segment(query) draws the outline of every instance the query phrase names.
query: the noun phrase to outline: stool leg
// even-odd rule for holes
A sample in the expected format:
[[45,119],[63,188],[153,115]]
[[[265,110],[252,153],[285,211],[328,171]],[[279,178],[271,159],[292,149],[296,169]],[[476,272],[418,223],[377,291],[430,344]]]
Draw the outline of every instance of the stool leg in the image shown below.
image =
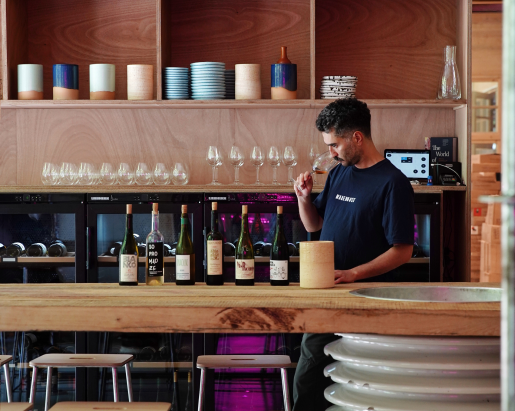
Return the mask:
[[51,393],[52,385],[52,367],[48,367],[47,370],[47,381],[46,388],[45,407],[45,411],[48,411],[50,408]]
[[114,402],[119,402],[118,382],[117,371],[116,367],[112,367],[113,385]]
[[205,380],[205,369],[201,367],[200,387],[199,390],[198,410],[199,411],[203,411],[204,390]]
[[281,375],[283,392],[284,406],[285,411],[291,411],[290,404],[289,391],[288,384],[287,371],[285,368],[281,368]]
[[31,388],[30,392],[29,403],[34,404],[35,400],[36,391],[37,387],[37,367],[34,367],[33,365],[32,369],[33,373],[32,372],[32,377]]
[[128,362],[125,366],[126,375],[127,385],[128,396],[129,402],[133,402],[132,384],[131,377],[131,373],[129,364]]
[[3,369],[4,367],[4,372],[6,383],[7,397],[8,403],[11,403],[13,401],[12,396],[12,390],[11,383],[10,379],[9,368],[8,364],[4,364]]

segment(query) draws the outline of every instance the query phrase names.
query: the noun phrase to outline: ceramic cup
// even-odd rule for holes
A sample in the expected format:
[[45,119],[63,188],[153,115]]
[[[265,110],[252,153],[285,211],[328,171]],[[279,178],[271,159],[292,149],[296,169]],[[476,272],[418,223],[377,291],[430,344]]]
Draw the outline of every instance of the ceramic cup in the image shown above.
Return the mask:
[[114,100],[115,96],[115,64],[90,64],[90,100]]
[[300,243],[300,287],[305,288],[313,288],[317,289],[328,288],[332,288],[335,286],[334,281],[334,242],[330,241],[306,241]]
[[43,100],[43,66],[39,64],[21,64],[17,66],[18,74],[18,100]]
[[53,100],[75,100],[79,99],[79,69],[78,65],[72,64],[55,64],[53,67]]
[[261,99],[260,64],[235,64],[235,99]]
[[297,99],[297,64],[271,64],[271,99]]
[[127,90],[128,100],[153,100],[153,65],[127,65]]

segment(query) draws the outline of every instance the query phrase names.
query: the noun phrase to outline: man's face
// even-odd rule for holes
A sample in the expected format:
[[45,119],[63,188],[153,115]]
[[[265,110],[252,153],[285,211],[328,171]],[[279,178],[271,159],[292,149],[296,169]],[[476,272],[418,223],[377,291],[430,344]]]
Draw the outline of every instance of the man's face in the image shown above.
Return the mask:
[[336,137],[333,130],[329,133],[322,133],[325,144],[327,145],[332,156],[344,166],[351,166],[356,164],[362,159],[362,148],[356,141],[354,133],[349,133],[342,137]]

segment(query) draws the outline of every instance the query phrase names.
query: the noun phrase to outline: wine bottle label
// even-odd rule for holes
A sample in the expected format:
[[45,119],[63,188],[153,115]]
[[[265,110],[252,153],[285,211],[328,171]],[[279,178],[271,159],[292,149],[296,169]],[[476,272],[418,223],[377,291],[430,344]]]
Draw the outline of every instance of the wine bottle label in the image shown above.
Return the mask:
[[148,243],[147,248],[147,265],[146,263],[147,270],[146,275],[149,277],[158,277],[164,275],[164,242],[156,242],[154,243]]
[[176,258],[176,280],[190,280],[190,263],[191,259],[190,255],[177,255]]
[[122,254],[119,256],[120,266],[120,282],[137,282],[137,277],[138,271],[137,273],[138,265],[137,256],[130,254]]
[[207,275],[223,275],[223,244],[222,240],[211,240],[207,242]]
[[288,278],[288,260],[270,260],[270,280],[287,280]]
[[253,259],[237,259],[235,260],[236,270],[236,279],[254,279],[254,264],[255,260]]

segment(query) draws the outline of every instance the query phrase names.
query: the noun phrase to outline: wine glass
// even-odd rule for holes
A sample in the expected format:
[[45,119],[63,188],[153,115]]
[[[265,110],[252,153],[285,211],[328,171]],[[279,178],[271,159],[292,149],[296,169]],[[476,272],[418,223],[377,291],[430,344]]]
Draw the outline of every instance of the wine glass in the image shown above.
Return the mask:
[[166,185],[170,183],[170,181],[171,177],[167,167],[164,163],[156,163],[153,174],[153,182],[157,185]]
[[117,174],[114,169],[114,168],[111,163],[102,163],[100,171],[100,180],[102,184],[108,185],[112,185],[116,183]]
[[275,146],[271,146],[268,152],[267,159],[269,164],[272,166],[273,170],[273,179],[272,184],[274,185],[278,185],[277,178],[277,167],[280,166],[281,160],[281,156],[279,151],[277,147]]
[[264,164],[264,156],[260,147],[258,146],[254,146],[251,152],[251,164],[255,166],[256,168],[256,181],[253,185],[264,185],[263,183],[259,181],[259,171],[260,167]]
[[[326,151],[318,156],[314,161],[312,166],[312,170],[309,174],[309,176],[313,175],[314,173],[319,174],[326,174],[340,163],[332,156],[330,151]],[[303,189],[305,185],[301,186],[295,182],[295,184],[299,191]]]
[[91,185],[95,183],[97,179],[97,174],[98,174],[94,165],[90,163],[80,163],[78,173],[78,177],[77,181],[79,185]]
[[59,167],[53,163],[45,162],[43,168],[41,177],[44,185],[54,185],[58,184],[59,180]]
[[137,166],[135,174],[136,183],[139,185],[148,185],[152,184],[152,182],[153,174],[146,163],[141,163],[141,162],[137,164]]
[[230,152],[229,156],[230,164],[234,167],[235,173],[235,177],[234,181],[231,185],[242,185],[242,184],[239,180],[239,169],[244,163],[245,156],[243,152],[236,146],[232,146]]
[[297,165],[297,162],[298,158],[297,154],[292,146],[286,146],[283,154],[283,158],[282,160],[284,165],[288,167],[288,179],[286,184],[288,184],[296,181],[293,177],[293,167]]
[[73,185],[77,182],[78,174],[77,166],[73,163],[63,162],[60,169],[60,184],[67,185]]
[[184,185],[188,183],[189,179],[189,170],[188,166],[184,163],[176,162],[178,163],[175,163],[172,169],[172,180],[175,186],[176,185]]
[[[311,165],[313,165],[313,164],[315,160],[320,154],[320,150],[318,144],[314,142],[312,142],[309,149],[308,156]],[[317,175],[316,172],[313,176],[313,184],[316,185],[318,184],[317,179]]]
[[212,182],[207,185],[221,185],[217,179],[217,167],[221,166],[223,162],[223,157],[221,151],[215,146],[209,146],[208,151],[206,157],[208,164],[212,166]]
[[117,174],[117,182],[121,185],[130,185],[134,183],[134,176],[135,178],[134,172],[130,165],[127,163],[120,163],[119,166]]

